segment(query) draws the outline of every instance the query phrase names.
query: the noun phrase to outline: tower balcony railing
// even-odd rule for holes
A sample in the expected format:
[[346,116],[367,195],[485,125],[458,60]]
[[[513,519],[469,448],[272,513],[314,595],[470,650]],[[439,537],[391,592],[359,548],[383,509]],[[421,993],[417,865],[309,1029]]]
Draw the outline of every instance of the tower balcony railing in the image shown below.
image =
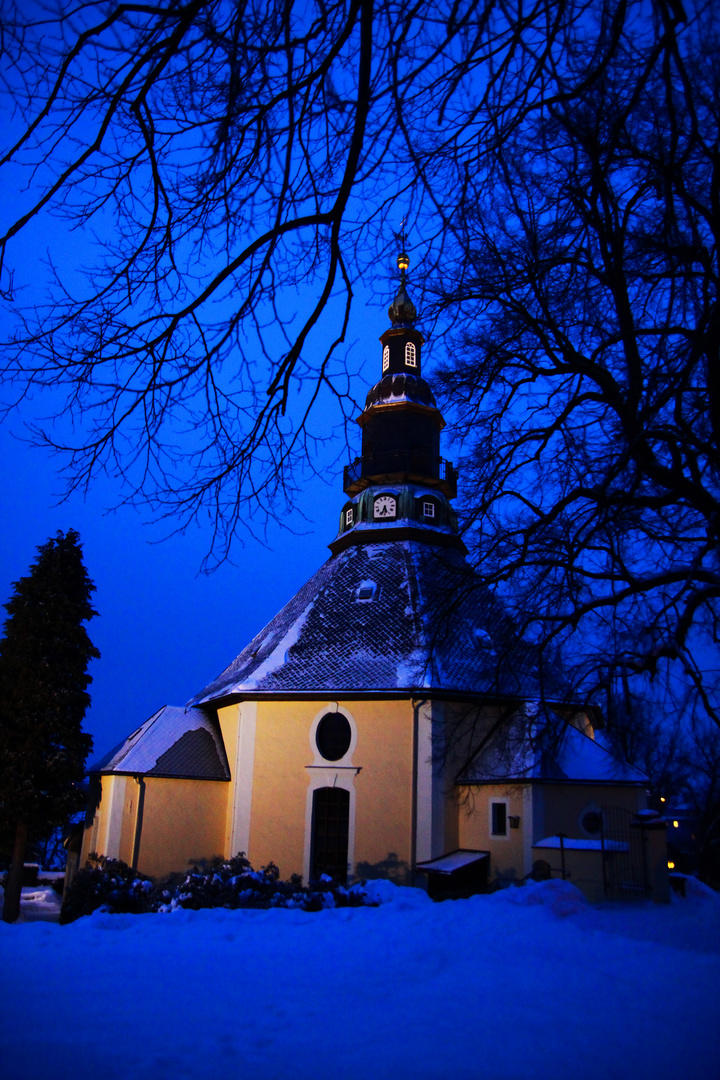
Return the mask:
[[434,458],[430,455],[416,451],[401,450],[375,453],[358,457],[344,468],[343,487],[346,494],[356,494],[372,483],[387,481],[415,482],[438,488],[451,498],[456,497],[458,472],[451,462],[440,457]]

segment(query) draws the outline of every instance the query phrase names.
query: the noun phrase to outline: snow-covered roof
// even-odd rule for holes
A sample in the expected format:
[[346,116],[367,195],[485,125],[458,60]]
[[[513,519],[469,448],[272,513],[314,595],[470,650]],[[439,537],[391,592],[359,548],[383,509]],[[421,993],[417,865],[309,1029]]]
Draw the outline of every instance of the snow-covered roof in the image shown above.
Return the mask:
[[417,863],[415,869],[425,872],[437,873],[449,875],[457,871],[484,859],[489,858],[489,852],[469,849],[459,849],[455,851],[428,861]]
[[463,784],[488,783],[517,780],[562,781],[597,783],[647,783],[647,777],[639,770],[616,757],[595,738],[590,737],[546,708],[540,708],[529,724],[527,717],[519,715],[498,731],[483,746],[458,780]]
[[213,780],[230,780],[230,774],[223,742],[216,721],[197,708],[164,706],[106,756],[91,766],[89,772],[106,774],[111,773]]
[[[505,699],[545,698],[551,700],[562,696],[557,677],[551,686],[549,674],[538,669],[538,653],[516,637],[500,605],[456,549],[430,546],[413,539],[354,545],[329,559],[264,629],[240,653],[225,670],[188,703],[193,706],[246,695],[299,693],[410,692],[436,691]],[[368,599],[367,583],[376,586]]]
[[533,848],[557,850],[564,849],[568,850],[605,851],[625,852],[629,851],[629,843],[610,839],[574,839],[566,837],[561,838],[557,835],[542,839],[533,844]]

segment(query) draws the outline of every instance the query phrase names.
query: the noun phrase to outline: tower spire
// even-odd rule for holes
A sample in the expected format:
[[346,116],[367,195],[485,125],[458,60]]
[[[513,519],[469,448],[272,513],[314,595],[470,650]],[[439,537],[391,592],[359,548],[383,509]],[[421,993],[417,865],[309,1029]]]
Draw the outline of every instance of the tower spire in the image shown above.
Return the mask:
[[389,316],[393,326],[410,326],[417,317],[417,311],[409,297],[406,288],[406,273],[410,264],[410,260],[406,250],[407,244],[407,236],[405,228],[405,219],[403,219],[400,240],[403,248],[397,258],[397,265],[400,272],[400,283],[395,297],[388,311]]
[[334,556],[352,545],[408,540],[466,550],[458,534],[457,517],[449,503],[457,491],[457,473],[452,464],[440,457],[440,432],[445,424],[431,389],[421,374],[423,335],[413,324],[418,314],[406,291],[406,275],[410,264],[404,220],[398,239],[403,246],[396,260],[401,279],[389,313],[392,324],[380,336],[382,351],[382,378],[369,389],[363,413],[356,419],[362,430],[362,452],[344,471],[343,488],[348,499],[342,509],[339,533],[329,546]]

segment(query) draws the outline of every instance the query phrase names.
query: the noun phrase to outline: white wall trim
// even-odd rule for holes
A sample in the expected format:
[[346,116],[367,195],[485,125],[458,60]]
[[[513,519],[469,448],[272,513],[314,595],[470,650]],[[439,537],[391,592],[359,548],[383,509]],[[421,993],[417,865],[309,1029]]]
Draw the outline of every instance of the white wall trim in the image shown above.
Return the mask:
[[[357,725],[351,713],[335,702],[328,702],[316,715],[311,724],[309,734],[310,746],[313,757],[312,765],[306,767],[308,778],[308,788],[306,798],[303,864],[303,882],[309,884],[312,846],[313,796],[316,790],[326,787],[337,787],[349,791],[348,853],[347,862],[348,880],[353,876],[355,864],[355,837],[356,803],[355,778],[359,769],[353,762],[353,755],[357,745]],[[340,712],[349,722],[351,733],[351,741],[347,752],[338,762],[329,762],[321,756],[316,743],[316,732],[322,717],[332,712]]]
[[433,740],[433,719],[443,722],[443,704],[425,701],[415,707],[417,711],[416,784],[416,829],[415,862],[423,862],[444,854],[445,838],[445,814],[446,786],[444,770],[440,769]]
[[242,850],[250,858],[251,821],[255,747],[257,716],[257,701],[244,701],[238,705],[238,723],[235,762],[233,773],[233,816],[231,832],[230,858]]
[[108,796],[108,804],[106,812],[103,833],[103,839],[98,854],[104,854],[107,858],[118,859],[119,857],[127,776],[114,775],[110,777],[110,782]]
[[[333,769],[353,767],[353,755],[357,745],[357,728],[355,720],[350,712],[335,702],[328,702],[315,716],[310,726],[309,737],[311,751],[313,755],[312,766],[317,767],[329,767]],[[345,755],[337,761],[329,762],[320,754],[316,740],[317,729],[323,717],[329,713],[339,713],[347,719],[351,730],[351,738],[349,747]]]

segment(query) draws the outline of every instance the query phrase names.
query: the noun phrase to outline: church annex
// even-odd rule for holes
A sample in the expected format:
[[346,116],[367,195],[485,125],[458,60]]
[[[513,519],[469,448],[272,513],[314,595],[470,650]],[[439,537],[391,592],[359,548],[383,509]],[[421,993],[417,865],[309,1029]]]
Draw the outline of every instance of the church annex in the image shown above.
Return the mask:
[[340,880],[388,876],[400,883],[495,886],[539,873],[565,874],[594,898],[632,874],[628,859],[635,840],[626,825],[645,805],[644,776],[610,756],[594,738],[592,712],[572,704],[557,673],[543,670],[535,650],[516,638],[502,608],[467,562],[451,501],[456,493],[457,471],[439,455],[443,419],[421,370],[423,341],[404,279],[409,260],[403,252],[398,261],[402,280],[389,311],[391,326],[381,335],[380,378],[371,388],[358,422],[362,430],[362,455],[344,469],[344,501],[329,560],[225,669],[182,707],[165,706],[91,769],[97,793],[86,819],[80,865],[92,850],[119,859],[156,878],[206,859],[245,852],[255,867],[276,862],[283,877],[297,872],[307,881],[326,874]]

